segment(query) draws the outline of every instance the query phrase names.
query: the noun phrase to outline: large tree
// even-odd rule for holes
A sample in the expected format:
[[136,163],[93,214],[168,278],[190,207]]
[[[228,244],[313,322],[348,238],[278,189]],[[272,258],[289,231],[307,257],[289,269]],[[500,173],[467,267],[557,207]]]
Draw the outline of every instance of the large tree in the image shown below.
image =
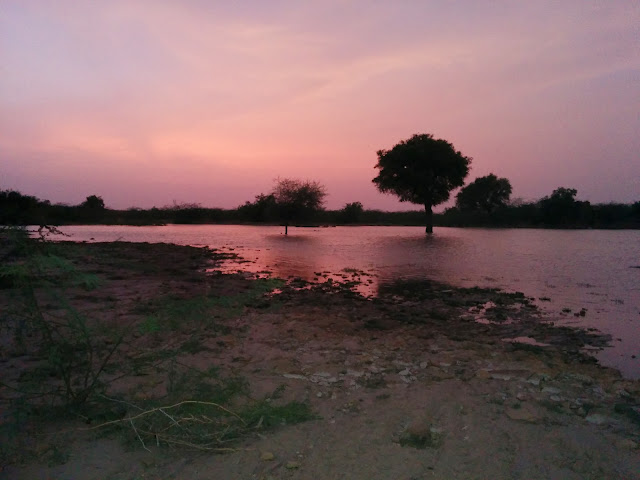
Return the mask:
[[474,211],[481,210],[490,213],[499,207],[505,206],[508,203],[512,190],[511,184],[507,178],[499,178],[493,174],[478,178],[460,190],[456,197],[456,205],[461,210]]
[[304,220],[314,213],[322,209],[326,192],[325,187],[319,183],[307,180],[303,181],[295,179],[277,179],[276,184],[272,193],[278,214],[285,226],[285,235],[287,235],[290,222]]
[[452,190],[463,185],[472,159],[465,156],[454,148],[452,144],[442,139],[436,139],[430,134],[418,134],[397,144],[390,150],[381,150],[377,151],[378,161],[376,167],[379,171],[378,176],[373,179],[379,191],[397,195],[400,201],[423,205],[426,213],[426,233],[433,233],[433,207],[448,200]]

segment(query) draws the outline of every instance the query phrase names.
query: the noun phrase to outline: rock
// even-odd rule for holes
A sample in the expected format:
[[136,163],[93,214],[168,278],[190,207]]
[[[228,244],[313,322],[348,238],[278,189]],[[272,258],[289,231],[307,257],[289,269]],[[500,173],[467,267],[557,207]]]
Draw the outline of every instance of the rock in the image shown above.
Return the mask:
[[411,371],[407,368],[399,372],[399,375],[404,376],[410,375]]
[[441,446],[444,440],[444,434],[443,430],[432,424],[427,421],[418,421],[409,425],[401,435],[399,440],[400,446],[407,446],[419,449],[433,448],[437,448]]
[[494,374],[490,374],[490,378],[493,379],[507,381],[511,380],[513,378],[512,375],[501,373],[492,373]]
[[561,402],[565,399],[564,398],[558,395],[551,395],[550,398],[551,401],[556,402]]
[[290,470],[299,469],[301,465],[299,462],[295,461],[290,461],[286,463],[286,468]]
[[294,374],[284,374],[283,377],[291,379],[307,380],[307,379],[304,375]]
[[419,365],[421,369],[424,369],[430,364],[426,361],[424,361],[419,364]]
[[263,451],[260,458],[263,461],[271,461],[275,459],[275,455],[271,452],[267,451]]
[[546,393],[554,395],[561,393],[561,390],[557,388],[553,387],[544,387],[542,390],[543,393]]
[[583,384],[584,385],[591,385],[594,383],[594,379],[591,377],[587,375],[583,374],[571,373],[573,374],[567,374],[566,377],[570,379],[575,380]]
[[538,423],[542,418],[538,410],[531,404],[526,403],[517,408],[509,408],[505,411],[508,417],[513,420],[520,421],[528,423]]
[[611,422],[611,419],[601,414],[592,414],[587,416],[585,419],[588,422],[592,424],[599,425],[607,424]]
[[489,371],[485,370],[478,370],[476,373],[476,377],[480,379],[487,379],[491,378],[491,375]]

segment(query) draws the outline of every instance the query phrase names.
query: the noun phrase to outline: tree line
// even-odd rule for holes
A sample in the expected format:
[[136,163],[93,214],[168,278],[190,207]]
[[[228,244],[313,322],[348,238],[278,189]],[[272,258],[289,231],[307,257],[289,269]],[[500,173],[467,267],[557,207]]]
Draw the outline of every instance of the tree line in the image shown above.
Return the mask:
[[[626,228],[640,228],[640,201],[632,204],[597,204],[576,200],[577,190],[560,186],[548,196],[532,202],[511,199],[512,188],[508,179],[489,174],[464,185],[472,159],[457,151],[451,143],[428,134],[419,134],[400,142],[390,149],[378,151],[377,176],[372,180],[380,192],[396,195],[400,201],[422,205],[423,211],[388,212],[366,209],[357,201],[345,204],[340,210],[325,210],[324,203],[327,193],[325,187],[318,182],[293,179],[277,179],[271,192],[257,194],[253,201],[248,201],[234,209],[207,208],[197,204],[172,204],[160,208],[115,210],[107,208],[101,196],[91,195],[78,205],[56,204],[12,190],[0,190],[0,225],[126,224],[131,225],[190,224],[220,223],[225,224],[279,224],[284,226],[286,235],[290,225],[426,225],[426,234],[432,233],[433,225],[465,227]],[[432,208],[449,200],[452,191],[458,188],[455,206],[435,215]]]
[[[100,197],[91,195],[100,201],[94,205],[86,200],[75,206],[56,204],[14,191],[0,191],[0,225],[51,225],[96,224],[151,225],[176,224],[255,224],[286,225],[281,215],[271,194],[258,194],[254,200],[232,209],[207,208],[197,204],[175,204],[149,209],[131,208],[122,210],[106,208]],[[529,227],[554,228],[640,228],[640,201],[633,204],[593,204],[575,199],[576,189],[558,188],[550,195],[534,202],[512,201],[489,208],[476,208],[470,209],[458,204],[433,217],[435,226],[470,227]],[[288,225],[400,225],[419,226],[424,225],[424,212],[420,210],[391,212],[364,208],[361,202],[348,203],[341,209],[333,210],[321,209],[304,213],[303,217],[289,218]]]

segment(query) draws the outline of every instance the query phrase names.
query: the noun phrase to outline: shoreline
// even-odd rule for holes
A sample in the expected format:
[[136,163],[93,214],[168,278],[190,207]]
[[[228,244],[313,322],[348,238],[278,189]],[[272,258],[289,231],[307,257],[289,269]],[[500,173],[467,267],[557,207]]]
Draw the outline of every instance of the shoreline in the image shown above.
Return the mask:
[[[141,365],[144,374],[114,379],[142,351],[171,353],[174,363],[201,371],[213,366],[226,377],[231,371],[246,381],[251,398],[270,398],[275,405],[294,401],[308,406],[319,418],[237,438],[229,455],[201,457],[179,450],[166,457],[164,447],[125,453],[104,439],[82,436],[71,445],[68,461],[50,468],[37,452],[1,471],[0,478],[31,478],[44,472],[55,476],[79,468],[77,452],[115,448],[125,465],[106,465],[97,457],[91,466],[127,473],[133,479],[143,461],[157,473],[187,457],[180,474],[196,478],[207,467],[226,476],[298,478],[390,478],[385,472],[397,478],[431,472],[437,476],[505,478],[520,470],[527,479],[557,474],[567,478],[584,478],[596,471],[609,478],[640,471],[640,381],[623,379],[617,371],[596,364],[580,351],[586,344],[599,349],[607,340],[595,332],[540,322],[539,313],[527,297],[488,289],[452,287],[434,282],[398,282],[381,286],[378,298],[366,299],[352,292],[353,283],[258,280],[216,271],[223,258],[213,250],[168,244],[92,243],[55,244],[58,254],[101,281],[94,290],[73,286],[66,291],[76,309],[129,329],[130,337],[114,357],[114,372],[108,371],[106,395],[126,399],[131,405],[168,398],[167,364]],[[5,382],[17,382],[32,365],[28,356],[16,356],[5,338],[0,367]],[[504,342],[504,338],[533,337],[539,344]],[[69,428],[81,428],[75,420],[59,420]],[[11,394],[3,387],[3,412]],[[196,397],[197,389],[185,392],[190,399]],[[569,440],[577,434],[582,440],[577,444]],[[47,438],[48,445],[63,440]],[[5,305],[7,290],[0,290]]]

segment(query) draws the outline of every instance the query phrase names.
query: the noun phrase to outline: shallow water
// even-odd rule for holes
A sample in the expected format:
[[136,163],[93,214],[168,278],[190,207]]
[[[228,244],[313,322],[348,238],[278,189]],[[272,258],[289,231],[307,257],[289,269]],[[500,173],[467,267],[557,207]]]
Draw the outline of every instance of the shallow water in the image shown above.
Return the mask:
[[[559,323],[596,328],[613,336],[612,346],[596,354],[601,363],[619,368],[626,377],[640,378],[640,270],[640,231],[435,228],[434,236],[426,237],[422,227],[362,227],[292,228],[285,238],[282,227],[221,225],[171,225],[155,227],[103,226],[72,226],[61,229],[76,241],[105,241],[162,242],[190,245],[204,245],[232,250],[251,262],[240,266],[249,271],[267,270],[280,277],[298,276],[312,281],[321,272],[341,273],[353,279],[353,271],[363,271],[372,275],[359,277],[374,292],[378,284],[401,278],[428,278],[460,286],[494,287],[521,292],[538,299],[537,303]],[[585,316],[576,316],[582,309],[586,310]]]

